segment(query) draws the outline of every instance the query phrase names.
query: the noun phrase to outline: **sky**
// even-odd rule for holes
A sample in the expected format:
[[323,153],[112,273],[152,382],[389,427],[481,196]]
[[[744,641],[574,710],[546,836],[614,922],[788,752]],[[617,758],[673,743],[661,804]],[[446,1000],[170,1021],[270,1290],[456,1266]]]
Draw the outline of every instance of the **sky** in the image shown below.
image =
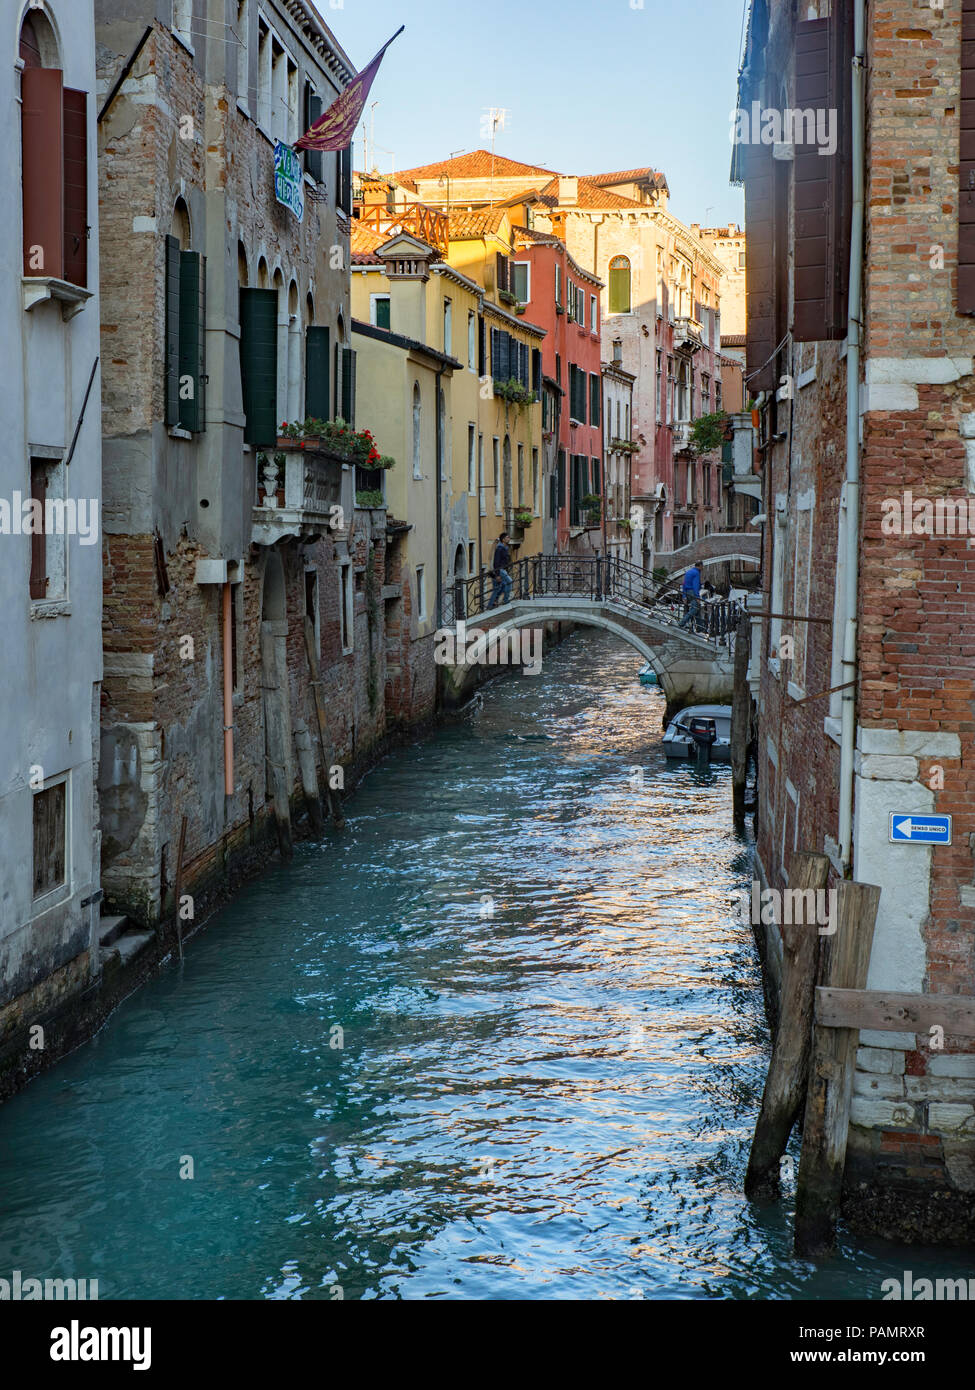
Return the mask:
[[[407,28],[387,52],[366,106],[365,124],[374,119],[375,163],[382,172],[404,169],[491,145],[482,123],[490,108],[506,108],[506,126],[496,134],[496,152],[567,173],[585,174],[647,166],[663,171],[670,187],[670,210],[683,221],[712,225],[743,221],[743,191],[729,186],[731,112],[735,102],[745,0],[643,0],[643,8],[633,8],[639,0],[491,0],[314,0],[323,19],[359,70],[402,23]],[[361,127],[354,147],[356,168],[363,166]]]

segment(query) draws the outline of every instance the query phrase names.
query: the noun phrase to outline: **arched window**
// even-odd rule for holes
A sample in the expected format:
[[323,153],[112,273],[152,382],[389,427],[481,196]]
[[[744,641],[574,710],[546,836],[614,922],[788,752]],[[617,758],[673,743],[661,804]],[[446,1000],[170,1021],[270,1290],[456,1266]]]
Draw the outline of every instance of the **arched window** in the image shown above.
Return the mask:
[[610,261],[609,274],[609,313],[631,313],[631,270],[629,258],[625,256],[617,256]]
[[188,208],[184,200],[180,198],[176,202],[171,223],[171,235],[178,241],[180,250],[186,251],[190,249],[191,239],[191,231]]
[[413,389],[413,405],[412,409],[413,427],[412,441],[413,447],[413,479],[422,479],[421,434],[421,395],[419,383],[415,381]]

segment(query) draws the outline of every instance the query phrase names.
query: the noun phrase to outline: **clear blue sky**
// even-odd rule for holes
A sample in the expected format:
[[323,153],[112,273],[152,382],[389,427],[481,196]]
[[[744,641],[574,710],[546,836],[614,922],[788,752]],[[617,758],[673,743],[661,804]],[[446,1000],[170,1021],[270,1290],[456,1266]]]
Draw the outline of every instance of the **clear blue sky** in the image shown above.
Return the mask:
[[[508,108],[507,129],[498,132],[496,149],[503,154],[571,174],[648,166],[663,170],[671,189],[671,209],[681,220],[714,223],[743,220],[742,190],[729,187],[730,115],[735,98],[745,0],[644,0],[644,9],[631,9],[630,0],[368,0],[345,0],[341,8],[315,0],[323,19],[359,69],[402,23],[407,28],[387,53],[369,99],[375,102],[376,163],[381,170],[402,169],[489,145],[480,123],[489,107]],[[354,148],[357,168],[362,162],[361,132]]]

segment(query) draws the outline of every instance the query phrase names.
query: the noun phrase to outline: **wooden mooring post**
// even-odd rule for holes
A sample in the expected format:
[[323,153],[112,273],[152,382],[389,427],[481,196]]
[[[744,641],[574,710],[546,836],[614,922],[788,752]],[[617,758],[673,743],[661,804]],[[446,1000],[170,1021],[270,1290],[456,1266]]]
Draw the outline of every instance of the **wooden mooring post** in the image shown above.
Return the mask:
[[[797,1186],[794,1239],[796,1254],[807,1257],[825,1254],[832,1250],[840,1204],[849,1125],[849,1116],[859,1032],[857,1027],[827,1027],[814,1020],[812,1047]],[[825,968],[821,973],[829,988],[860,991],[865,988],[881,889],[875,885],[844,881],[838,885],[835,931],[828,939]]]
[[[750,1197],[778,1194],[778,1164],[805,1099],[819,943],[818,925],[813,912],[813,923],[783,923],[782,983],[779,1020],[745,1179],[745,1194]],[[825,855],[805,851],[794,854],[789,879],[789,890],[822,890],[828,880],[829,862]]]

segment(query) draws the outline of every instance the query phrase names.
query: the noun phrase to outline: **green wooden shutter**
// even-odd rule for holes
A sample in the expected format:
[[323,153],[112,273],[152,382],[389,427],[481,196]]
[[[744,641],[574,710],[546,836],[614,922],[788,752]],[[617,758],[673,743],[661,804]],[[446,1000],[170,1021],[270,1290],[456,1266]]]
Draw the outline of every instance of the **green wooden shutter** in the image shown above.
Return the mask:
[[[306,133],[322,115],[322,98],[316,94],[310,84],[306,82],[305,89],[305,109],[304,116]],[[305,171],[319,183],[323,181],[323,152],[315,150],[304,150]]]
[[558,506],[560,510],[565,507],[566,499],[566,454],[564,449],[560,449],[558,453],[557,467],[558,489]]
[[277,291],[270,289],[241,289],[240,296],[241,341],[240,345],[243,400],[246,419],[244,441],[257,446],[273,445],[277,435]]
[[342,368],[342,416],[350,426],[355,427],[356,367],[356,353],[354,349],[348,348],[342,348],[343,363]]
[[330,419],[330,338],[329,328],[324,326],[310,326],[306,331],[305,414],[309,417],[326,421]]
[[601,393],[599,376],[595,374],[590,374],[590,422],[593,427],[598,427],[600,423],[600,407]]
[[483,315],[478,314],[478,373],[479,377],[483,377],[486,373],[486,329]]
[[165,311],[166,317],[164,359],[165,383],[165,423],[169,426],[179,425],[180,307],[181,265],[181,252],[178,239],[168,235],[165,240]]
[[532,349],[532,369],[531,373],[532,383],[532,390],[539,394],[542,392],[542,355],[540,349]]
[[338,152],[338,205],[347,215],[351,216],[352,192],[352,147],[348,146]]
[[180,252],[179,313],[179,425],[195,434],[205,429],[205,396],[206,380],[205,345],[206,323],[206,259],[197,252]]

